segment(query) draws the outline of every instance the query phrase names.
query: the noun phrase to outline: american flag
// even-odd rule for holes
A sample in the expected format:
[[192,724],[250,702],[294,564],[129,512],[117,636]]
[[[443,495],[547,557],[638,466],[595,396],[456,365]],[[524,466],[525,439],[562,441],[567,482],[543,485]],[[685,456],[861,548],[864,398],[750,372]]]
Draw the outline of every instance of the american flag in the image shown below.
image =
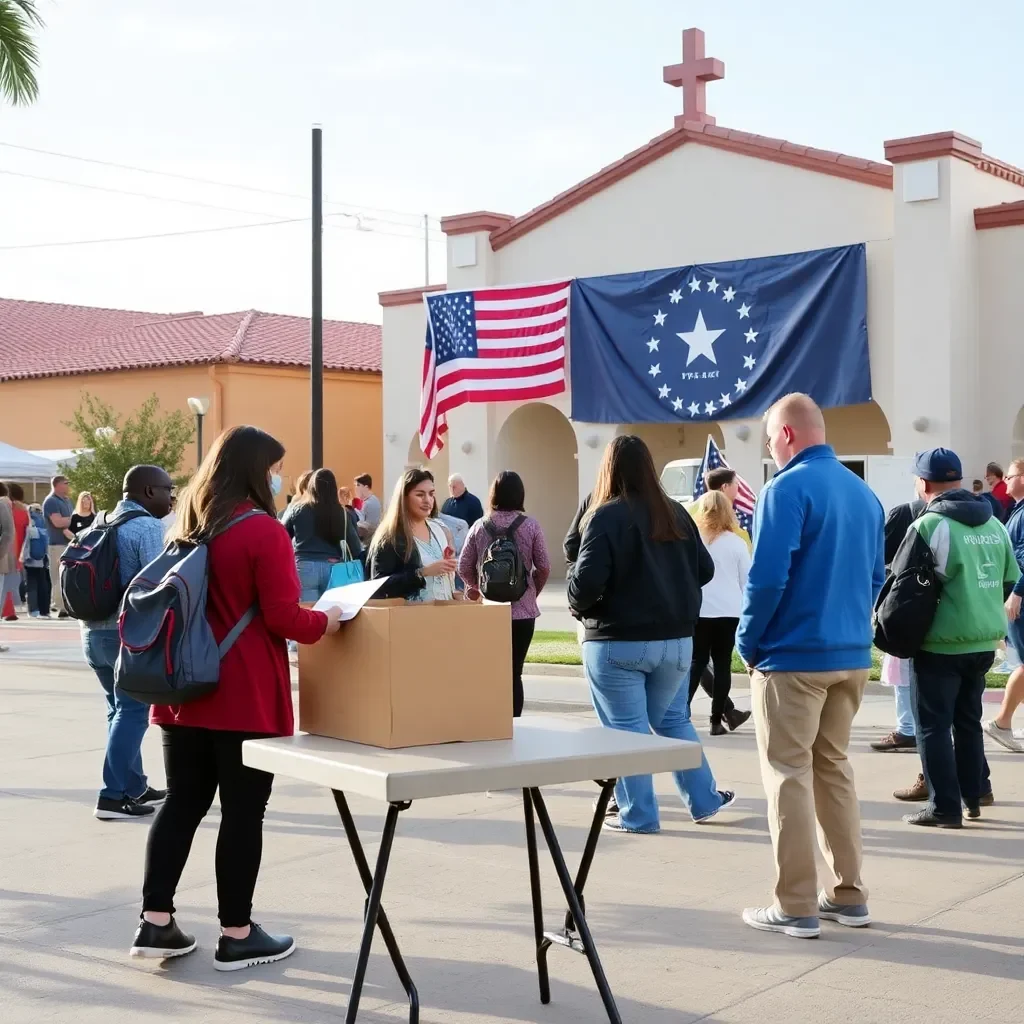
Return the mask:
[[[718,447],[712,436],[709,435],[704,456],[699,466],[694,486],[693,497],[695,501],[705,493],[706,489],[704,478],[706,472],[720,468],[731,469]],[[733,506],[741,527],[749,533],[752,529],[753,515],[756,496],[744,478],[737,473],[736,480],[739,486],[739,490]]]
[[427,326],[420,405],[420,448],[431,459],[443,446],[441,435],[447,431],[446,412],[469,402],[529,401],[562,393],[565,389],[565,338],[568,310],[569,280],[551,283],[444,292],[424,296],[427,309]]

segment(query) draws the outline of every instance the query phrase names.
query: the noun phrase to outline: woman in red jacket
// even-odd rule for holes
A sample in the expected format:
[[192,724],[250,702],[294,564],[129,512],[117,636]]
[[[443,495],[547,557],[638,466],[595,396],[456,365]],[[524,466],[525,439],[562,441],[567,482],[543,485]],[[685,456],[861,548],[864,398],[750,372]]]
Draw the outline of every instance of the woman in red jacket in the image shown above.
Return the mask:
[[[221,933],[213,960],[215,969],[229,971],[282,959],[295,951],[291,936],[271,936],[250,920],[252,900],[261,860],[263,819],[274,776],[242,765],[241,743],[248,738],[292,735],[294,723],[286,640],[310,644],[338,628],[339,611],[315,612],[299,606],[300,590],[290,538],[275,516],[274,497],[280,490],[280,466],[285,450],[275,438],[250,425],[229,429],[218,438],[177,503],[177,519],[169,540],[187,543],[210,536],[207,618],[219,643],[250,606],[257,605],[260,611],[223,658],[218,689],[207,697],[179,706],[153,706],[151,721],[161,726],[168,797],[152,823],[147,846],[142,919],[130,953],[135,956],[162,958],[183,955],[196,948],[196,939],[177,928],[172,901],[195,833],[220,788],[221,819],[215,856]],[[225,529],[236,515],[255,508],[265,512]]]

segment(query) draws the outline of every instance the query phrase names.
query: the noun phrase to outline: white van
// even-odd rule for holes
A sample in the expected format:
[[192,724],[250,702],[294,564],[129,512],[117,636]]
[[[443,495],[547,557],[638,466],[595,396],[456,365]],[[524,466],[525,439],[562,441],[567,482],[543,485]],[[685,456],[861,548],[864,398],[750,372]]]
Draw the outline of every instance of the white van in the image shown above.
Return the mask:
[[666,493],[675,500],[685,505],[691,503],[697,474],[703,459],[697,458],[673,460],[667,463],[661,474],[661,484]]

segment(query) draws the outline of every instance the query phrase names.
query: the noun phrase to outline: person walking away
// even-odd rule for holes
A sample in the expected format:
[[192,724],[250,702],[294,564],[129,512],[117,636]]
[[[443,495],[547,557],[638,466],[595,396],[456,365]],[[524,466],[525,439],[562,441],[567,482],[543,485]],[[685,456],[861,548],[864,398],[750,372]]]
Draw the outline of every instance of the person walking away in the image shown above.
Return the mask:
[[83,491],[78,496],[75,507],[70,519],[69,529],[72,534],[76,535],[93,524],[96,516],[96,511],[92,494],[87,491]]
[[724,718],[730,730],[734,730],[751,716],[751,711],[741,712],[731,705],[729,698],[732,680],[732,655],[751,558],[747,545],[737,534],[738,523],[731,501],[723,489],[706,491],[691,511],[701,537],[714,563],[714,577],[703,586],[700,614],[695,626],[688,698],[690,703],[709,663],[713,665],[713,686],[710,725],[710,735],[725,735]]
[[[995,718],[984,722],[983,729],[988,736],[1005,748],[1015,753],[1024,753],[1024,743],[1014,737],[1012,726],[1013,715],[1024,700],[1024,667],[1017,666],[1008,679],[999,711]],[[1014,502],[1005,526],[1019,567],[1024,571],[1024,459],[1014,459],[1009,466],[1009,471],[1005,478],[1008,493]],[[1024,599],[1024,575],[1017,582],[1005,604],[1007,615],[1010,642],[1020,661],[1024,661],[1024,617],[1021,613]]]
[[448,485],[450,496],[444,503],[441,510],[445,514],[463,520],[471,528],[484,516],[483,507],[478,497],[468,491],[462,476],[456,473],[451,475],[448,480]]
[[369,547],[367,558],[369,579],[387,579],[375,596],[379,598],[403,598],[410,602],[433,600],[452,600],[454,595],[454,578],[457,568],[453,540],[443,525],[431,516],[436,506],[435,485],[432,472],[415,467],[406,471],[396,484],[391,500]]
[[[216,971],[231,971],[283,959],[296,949],[292,937],[270,935],[251,920],[252,902],[261,862],[263,822],[274,776],[242,764],[242,743],[249,738],[292,735],[294,724],[286,639],[312,644],[338,627],[340,611],[318,612],[300,607],[300,587],[289,536],[276,518],[275,499],[281,488],[280,466],[285,453],[279,441],[254,426],[237,426],[219,435],[178,501],[178,518],[169,542],[187,545],[209,538],[207,620],[219,644],[250,609],[259,610],[221,660],[219,684],[215,692],[177,707],[154,705],[151,720],[161,727],[168,793],[150,829],[146,851],[142,917],[130,952],[135,956],[162,958],[190,953],[197,945],[194,936],[184,933],[175,922],[174,896],[196,832],[218,791],[221,811],[215,864],[220,934],[213,958]],[[255,510],[263,512],[231,525],[240,515]]]
[[[103,783],[94,812],[97,819],[106,821],[148,817],[165,797],[165,791],[151,787],[143,770],[141,747],[149,722],[149,706],[115,689],[114,670],[120,648],[117,613],[108,620],[81,622],[82,645],[86,661],[97,677],[104,692],[108,730],[102,774]],[[160,555],[163,549],[163,530],[159,520],[167,513],[173,484],[165,471],[158,466],[132,466],[123,479],[123,498],[107,517],[112,521],[133,512],[139,515],[116,526],[116,541],[121,592],[140,570]]]
[[[568,581],[569,607],[584,623],[583,662],[597,716],[604,726],[624,731],[656,734],[700,743],[689,714],[687,679],[692,655],[692,637],[700,609],[701,587],[713,577],[714,565],[688,512],[662,490],[649,449],[638,436],[623,434],[606,447],[590,504],[582,519],[580,547]],[[615,789],[619,818],[607,818],[604,827],[617,832],[654,833],[660,830],[659,811],[650,774],[620,779]],[[735,799],[733,791],[719,790],[704,754],[698,768],[673,773],[677,788],[694,821],[707,821]]]
[[28,507],[30,519],[22,552],[22,560],[26,576],[28,609],[31,618],[50,618],[51,600],[48,558],[48,535],[41,505],[34,503]]
[[918,743],[929,799],[927,807],[902,819],[908,824],[944,828],[962,828],[962,805],[970,818],[977,818],[986,788],[981,706],[987,672],[992,666],[995,651],[1006,630],[1006,601],[1021,576],[1007,531],[991,513],[989,505],[962,488],[962,469],[958,455],[946,448],[937,448],[917,454],[914,466],[917,494],[929,504],[924,514],[912,525],[894,559],[891,571],[896,575],[906,572],[934,573],[942,587],[932,623],[912,664],[911,691],[918,731]]
[[540,612],[536,599],[550,576],[551,568],[542,528],[537,520],[525,513],[525,487],[519,474],[507,470],[498,474],[491,486],[488,501],[488,516],[478,520],[470,529],[458,563],[458,572],[466,587],[467,598],[474,601],[481,598],[481,570],[492,544],[501,537],[511,537],[518,551],[525,576],[525,591],[521,597],[511,602],[513,716],[521,717],[524,701],[523,670]]
[[356,477],[354,481],[356,493],[360,503],[359,508],[361,518],[359,530],[360,539],[368,546],[381,520],[381,504],[379,499],[373,492],[373,482],[371,474],[365,473]]
[[17,581],[13,590],[7,590],[4,598],[0,600],[0,608],[5,621],[17,621],[16,606],[21,595],[23,566],[22,553],[30,520],[28,511],[24,501],[24,490],[18,482],[12,482],[6,485],[13,519],[12,552],[14,556]]
[[[12,505],[6,484],[0,482],[0,608],[4,605],[9,594],[12,598],[17,593],[20,577],[17,567],[18,550],[15,545],[15,524]],[[2,651],[7,651],[8,647],[3,647]]]
[[70,486],[66,477],[58,475],[51,479],[51,491],[44,500],[42,505],[48,531],[48,557],[51,585],[51,595],[60,619],[68,618],[68,612],[64,606],[59,579],[60,557],[73,535],[70,530],[70,526],[73,509],[69,499]]
[[997,517],[1004,522],[1014,502],[1008,491],[1002,468],[996,462],[989,462],[986,468],[986,481],[994,498],[998,501],[1002,509],[1002,514]]
[[[803,938],[818,937],[821,918],[854,927],[870,924],[866,890],[861,879],[862,846],[859,805],[848,753],[852,723],[860,705],[871,667],[873,605],[885,579],[882,506],[867,484],[840,463],[827,443],[823,413],[810,397],[795,392],[777,401],[766,414],[767,446],[779,472],[762,489],[755,514],[754,547],[737,640],[738,651],[751,673],[751,698],[776,869],[775,900],[770,907],[744,909],[743,921],[753,928]],[[830,893],[818,890],[815,848],[816,819],[822,852],[835,879]]]
[[361,558],[362,548],[358,535],[338,497],[338,487],[334,473],[328,469],[321,469],[314,472],[302,496],[288,505],[281,523],[292,540],[301,593],[300,600],[304,603],[315,603],[328,588],[333,566],[344,560]]

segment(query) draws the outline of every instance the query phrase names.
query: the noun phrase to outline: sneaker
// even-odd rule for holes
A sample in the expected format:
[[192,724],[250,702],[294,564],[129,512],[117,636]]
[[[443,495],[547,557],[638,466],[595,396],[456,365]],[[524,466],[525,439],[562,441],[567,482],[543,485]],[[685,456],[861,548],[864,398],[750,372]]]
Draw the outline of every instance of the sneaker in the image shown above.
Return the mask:
[[750,719],[752,712],[749,710],[740,710],[735,708],[730,712],[726,712],[724,717],[730,731],[734,731]]
[[901,789],[894,791],[893,795],[896,799],[904,801],[923,801],[928,799],[929,795],[927,786],[923,774],[919,773],[916,782],[907,788]]
[[982,726],[983,732],[990,738],[1011,752],[1024,753],[1024,744],[1015,738],[1012,728],[1003,728],[998,725],[995,720],[985,720]]
[[151,805],[141,804],[127,797],[116,799],[99,797],[93,816],[100,820],[115,820],[143,818],[152,815],[155,809]]
[[965,805],[966,815],[968,819],[975,820],[980,819],[981,815],[980,806],[974,806],[974,807]]
[[841,905],[829,899],[825,893],[819,893],[818,905],[819,917],[826,920],[835,922],[847,927],[864,927],[871,924],[870,914],[866,904],[852,905]]
[[251,923],[249,935],[244,939],[234,939],[223,935],[219,937],[214,958],[214,968],[219,971],[235,971],[262,964],[270,963],[284,959],[291,955],[296,949],[294,939],[289,935],[277,936],[267,934],[257,923]]
[[953,819],[937,816],[931,808],[926,808],[916,813],[904,815],[902,820],[907,824],[930,827],[953,829],[961,829],[963,824],[961,818]]
[[36,611],[32,611],[31,613],[30,611],[30,618],[36,619],[41,617],[40,612]]
[[130,953],[132,957],[163,959],[187,955],[197,948],[197,942],[194,936],[182,932],[172,916],[169,924],[162,926],[155,925],[143,919],[137,929]]
[[735,791],[718,791],[719,795],[722,799],[720,806],[710,813],[702,817],[694,819],[694,823],[698,824],[706,822],[715,816],[721,811],[731,806],[735,803],[737,797]]
[[746,908],[742,913],[743,922],[757,930],[782,933],[791,937],[810,939],[820,937],[820,925],[819,918],[815,916],[803,917],[793,917],[785,914],[775,906],[766,908]]
[[871,749],[880,752],[889,752],[905,750],[916,750],[917,744],[915,736],[908,736],[897,731],[893,731],[881,739],[870,744]]
[[616,815],[612,817],[607,817],[603,823],[603,828],[608,831],[622,833],[645,835],[650,835],[657,834],[661,828],[657,828],[650,830],[641,830],[628,828],[623,825],[619,816]]
[[[617,817],[620,811],[614,792],[610,798],[605,813],[605,817]],[[598,799],[595,799],[593,805],[593,809],[596,813],[598,805]]]
[[156,789],[152,787],[148,787],[144,793],[133,801],[137,804],[148,805],[156,805],[160,804],[166,799],[167,793],[167,789]]
[[993,806],[995,802],[994,798],[994,794],[991,790],[987,793],[982,795],[979,799],[979,805],[984,807],[987,806]]

